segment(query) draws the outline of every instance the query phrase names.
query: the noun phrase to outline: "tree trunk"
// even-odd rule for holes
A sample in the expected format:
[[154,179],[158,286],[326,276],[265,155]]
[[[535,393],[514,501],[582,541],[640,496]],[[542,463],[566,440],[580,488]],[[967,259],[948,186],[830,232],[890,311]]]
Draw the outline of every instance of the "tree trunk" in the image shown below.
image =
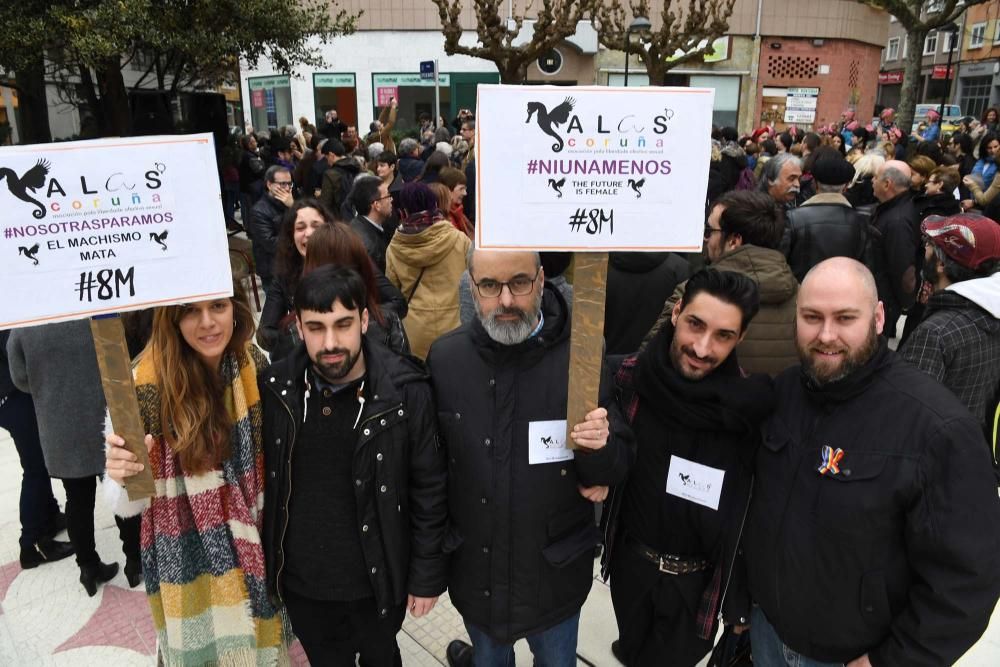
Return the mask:
[[899,107],[896,111],[897,124],[904,136],[908,136],[912,129],[919,88],[921,84],[920,74],[926,31],[915,30],[908,32],[907,37],[909,46],[905,66]]
[[104,118],[105,136],[129,136],[131,132],[131,117],[127,93],[120,67],[120,57],[116,55],[104,59],[96,69],[97,81],[101,96],[102,110]]
[[521,84],[526,80],[527,74],[527,67],[520,62],[512,59],[505,62],[496,62],[500,75],[500,82],[503,84]]
[[46,89],[46,84],[44,78],[44,64],[40,53],[30,66],[15,72],[15,82],[18,89],[18,97],[19,109],[18,119],[19,141],[23,144],[47,143],[52,141],[51,131],[49,122]]
[[90,108],[90,117],[96,127],[91,128],[81,116],[81,136],[85,138],[94,138],[96,132],[96,137],[107,136],[106,127],[106,116],[103,110],[102,100],[97,96],[97,89],[89,67],[80,65],[79,72],[83,94]]

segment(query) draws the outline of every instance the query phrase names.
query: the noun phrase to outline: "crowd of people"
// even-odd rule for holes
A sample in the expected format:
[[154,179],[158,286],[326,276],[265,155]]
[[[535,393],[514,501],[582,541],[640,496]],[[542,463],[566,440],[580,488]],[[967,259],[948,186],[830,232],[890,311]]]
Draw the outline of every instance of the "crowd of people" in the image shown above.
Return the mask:
[[[395,101],[362,137],[331,110],[319,123],[244,139],[228,223],[245,227],[266,298],[258,323],[240,282],[230,298],[165,307],[124,317],[146,440],[127,444],[108,424],[91,342],[70,323],[15,330],[2,342],[0,425],[11,432],[23,465],[21,565],[29,568],[76,554],[82,586],[91,596],[118,571],[94,550],[93,511],[97,476],[118,518],[129,584],[146,583],[160,665],[285,664],[294,637],[315,665],[400,665],[396,636],[406,615],[426,616],[446,590],[464,621],[471,643],[456,639],[446,649],[449,665],[513,666],[513,643],[525,639],[538,665],[575,665],[580,616],[600,556],[620,635],[610,649],[628,667],[696,664],[710,654],[719,666],[748,651],[764,667],[951,665],[983,634],[999,597],[1000,505],[994,451],[1000,392],[1000,226],[996,221],[996,113],[945,137],[933,112],[926,127],[904,138],[890,108],[866,128],[847,110],[839,124],[808,132],[761,127],[742,137],[731,127],[714,129],[701,254],[611,253],[608,271],[604,363],[597,407],[576,424],[566,424],[573,292],[570,254],[490,251],[474,248],[475,116],[463,110],[450,126],[425,118],[418,139],[394,136]],[[149,499],[130,503],[121,485],[140,472],[151,474],[157,492]],[[52,496],[49,477],[62,479],[68,499],[64,518]],[[149,471],[126,445],[147,447]],[[69,543],[54,539],[65,525]]]

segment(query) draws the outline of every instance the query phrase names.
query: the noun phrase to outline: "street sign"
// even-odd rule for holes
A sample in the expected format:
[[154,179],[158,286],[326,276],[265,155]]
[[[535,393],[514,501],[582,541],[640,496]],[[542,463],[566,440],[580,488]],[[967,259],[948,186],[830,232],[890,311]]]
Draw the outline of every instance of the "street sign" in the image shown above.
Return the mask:
[[420,64],[420,79],[434,80],[434,61],[433,60],[429,61],[422,61]]

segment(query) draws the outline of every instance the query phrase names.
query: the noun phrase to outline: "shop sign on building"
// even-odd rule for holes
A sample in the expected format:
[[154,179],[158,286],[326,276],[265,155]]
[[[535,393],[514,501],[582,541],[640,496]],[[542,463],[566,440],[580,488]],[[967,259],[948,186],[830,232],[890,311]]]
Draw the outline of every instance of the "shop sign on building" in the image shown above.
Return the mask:
[[355,87],[355,75],[351,74],[316,74],[314,77],[314,86],[319,88]]
[[793,123],[810,124],[815,122],[819,88],[797,87],[787,88],[784,116],[784,123]]
[[882,85],[887,85],[902,84],[904,73],[901,71],[893,71],[891,72],[880,72],[878,76],[878,83]]
[[947,65],[934,65],[931,74],[931,78],[936,80],[951,79],[954,77],[954,69],[953,65],[950,69]]

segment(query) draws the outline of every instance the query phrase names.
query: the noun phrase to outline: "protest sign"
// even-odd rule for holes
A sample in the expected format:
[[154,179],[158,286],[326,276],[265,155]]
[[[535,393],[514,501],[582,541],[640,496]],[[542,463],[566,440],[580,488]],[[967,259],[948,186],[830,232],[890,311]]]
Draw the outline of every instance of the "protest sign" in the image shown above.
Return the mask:
[[634,88],[479,85],[477,109],[477,213],[476,240],[478,248],[595,251],[633,250],[664,251],[699,251],[702,243],[706,184],[711,151],[710,141],[714,90],[690,88]]
[[603,356],[603,330],[608,251],[700,251],[703,242],[714,89],[650,87],[636,88],[479,85],[478,92],[476,135],[477,193],[476,247],[483,249],[574,251],[574,289],[567,412],[567,447],[574,448],[568,432],[597,406]]
[[110,139],[0,148],[0,280],[6,287],[0,309],[0,329],[49,323],[168,304],[210,299],[233,294],[212,134],[184,136]]
[[0,309],[0,329],[29,326],[91,317],[102,381],[114,428],[146,467],[143,471],[126,485],[131,499],[152,495],[153,489],[123,331],[116,313],[156,306],[230,297],[233,289],[212,134],[110,139],[0,148],[0,280],[5,289]]

